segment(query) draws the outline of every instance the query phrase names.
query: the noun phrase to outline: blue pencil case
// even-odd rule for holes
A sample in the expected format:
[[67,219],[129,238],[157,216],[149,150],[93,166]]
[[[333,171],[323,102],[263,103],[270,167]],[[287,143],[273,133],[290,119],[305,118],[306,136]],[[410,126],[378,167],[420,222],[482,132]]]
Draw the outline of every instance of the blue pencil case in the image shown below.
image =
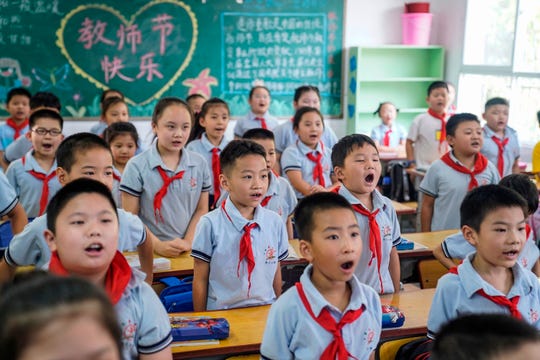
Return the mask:
[[224,318],[194,317],[171,317],[170,319],[172,331],[173,341],[187,341],[198,340],[221,339],[226,339],[229,335],[229,322]]
[[382,328],[394,328],[403,326],[405,321],[405,317],[401,311],[396,307],[389,305],[382,305]]
[[414,242],[408,240],[402,237],[401,240],[400,244],[397,245],[396,248],[398,251],[401,250],[410,250],[414,249]]

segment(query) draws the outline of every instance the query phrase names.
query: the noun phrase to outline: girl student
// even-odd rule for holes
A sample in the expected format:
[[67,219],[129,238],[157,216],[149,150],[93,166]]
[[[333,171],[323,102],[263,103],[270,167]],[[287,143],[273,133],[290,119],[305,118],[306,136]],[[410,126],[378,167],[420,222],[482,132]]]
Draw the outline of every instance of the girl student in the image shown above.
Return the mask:
[[102,135],[107,126],[110,125],[105,119],[103,115],[103,109],[105,100],[112,98],[118,98],[124,101],[124,97],[123,93],[118,90],[112,89],[108,89],[103,91],[100,97],[100,103],[101,117],[99,122],[95,125],[91,127],[90,132],[98,135]]
[[113,162],[114,166],[113,171],[113,177],[114,179],[112,193],[115,200],[118,206],[121,207],[121,197],[119,189],[121,178],[127,163],[136,153],[139,147],[138,146],[139,138],[137,130],[134,125],[128,122],[115,122],[105,129],[103,136],[110,148],[113,156]]
[[293,128],[299,139],[292,145],[286,148],[281,157],[281,166],[286,176],[293,187],[298,198],[302,198],[310,194],[318,192],[325,191],[336,182],[332,169],[331,156],[331,150],[322,143],[321,138],[323,133],[324,125],[323,117],[318,109],[310,107],[302,107],[296,111],[293,120]]
[[257,85],[251,88],[248,99],[250,110],[246,117],[237,121],[234,130],[235,139],[240,139],[246,131],[255,128],[260,128],[272,130],[278,125],[277,119],[270,114],[269,111],[271,100],[270,90],[266,87],[262,85]]
[[221,152],[230,141],[224,137],[229,122],[230,112],[227,103],[221,99],[217,98],[211,98],[205,102],[200,111],[199,116],[199,123],[205,130],[200,139],[194,140],[188,144],[187,149],[195,152],[201,155],[205,158],[212,181],[212,189],[209,196],[209,204],[210,210],[214,208],[221,194],[219,176],[221,172],[219,156]]
[[123,209],[138,215],[157,237],[165,241],[155,240],[154,251],[163,256],[174,257],[190,249],[196,226],[201,216],[208,212],[208,194],[212,186],[208,166],[201,166],[205,161],[202,156],[184,148],[190,133],[193,114],[188,105],[180,98],[168,97],[159,100],[154,109],[151,126],[156,138],[150,148],[132,158],[125,167],[120,186]]
[[392,102],[386,101],[380,103],[378,107],[372,115],[378,115],[381,120],[381,124],[373,128],[371,132],[371,136],[380,152],[394,152],[403,153],[406,139],[407,133],[404,127],[396,123],[398,110]]

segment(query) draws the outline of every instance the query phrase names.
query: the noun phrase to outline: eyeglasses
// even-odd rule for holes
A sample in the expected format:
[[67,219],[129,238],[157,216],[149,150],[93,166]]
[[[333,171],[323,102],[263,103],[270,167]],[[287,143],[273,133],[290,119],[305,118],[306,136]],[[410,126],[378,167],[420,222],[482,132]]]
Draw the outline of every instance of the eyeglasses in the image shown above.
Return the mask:
[[41,136],[43,136],[47,134],[49,134],[53,137],[59,136],[62,132],[61,130],[57,129],[51,129],[39,128],[35,128],[37,129],[33,129],[32,131]]

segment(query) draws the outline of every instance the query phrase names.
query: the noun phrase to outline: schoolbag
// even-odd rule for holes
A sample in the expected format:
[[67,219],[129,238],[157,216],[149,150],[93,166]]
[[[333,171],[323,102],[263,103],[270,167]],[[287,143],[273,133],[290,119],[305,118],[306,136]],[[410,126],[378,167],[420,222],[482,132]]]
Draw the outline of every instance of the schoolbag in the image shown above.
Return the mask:
[[165,308],[168,313],[193,311],[192,286],[193,277],[187,277],[183,279],[180,279],[176,277],[166,277],[160,279],[160,282],[168,286],[160,292],[159,297]]
[[385,188],[390,192],[384,195],[395,201],[402,202],[417,201],[417,193],[408,173],[406,171],[408,165],[408,161],[400,160],[393,160],[388,162],[386,176],[390,178],[390,185]]
[[400,347],[396,355],[395,360],[426,360],[430,359],[430,355],[433,344],[433,340],[426,337],[424,337],[407,343]]

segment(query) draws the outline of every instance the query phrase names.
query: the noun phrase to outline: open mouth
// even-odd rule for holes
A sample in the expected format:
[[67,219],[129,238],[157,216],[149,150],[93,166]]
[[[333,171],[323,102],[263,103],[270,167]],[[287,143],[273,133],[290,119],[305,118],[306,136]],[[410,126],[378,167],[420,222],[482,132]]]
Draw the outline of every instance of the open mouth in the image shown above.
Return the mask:
[[345,270],[348,270],[352,268],[354,264],[353,261],[350,261],[346,262],[342,264],[341,263],[341,268]]
[[98,243],[95,243],[85,248],[85,251],[89,253],[93,253],[95,254],[100,252],[103,250],[103,246],[102,245]]
[[366,183],[371,184],[374,182],[374,174],[368,174],[365,178]]
[[512,250],[504,252],[503,253],[504,255],[509,257],[513,257],[517,256],[519,252],[516,250]]
[[480,143],[478,142],[472,142],[471,145],[474,146],[480,146]]

